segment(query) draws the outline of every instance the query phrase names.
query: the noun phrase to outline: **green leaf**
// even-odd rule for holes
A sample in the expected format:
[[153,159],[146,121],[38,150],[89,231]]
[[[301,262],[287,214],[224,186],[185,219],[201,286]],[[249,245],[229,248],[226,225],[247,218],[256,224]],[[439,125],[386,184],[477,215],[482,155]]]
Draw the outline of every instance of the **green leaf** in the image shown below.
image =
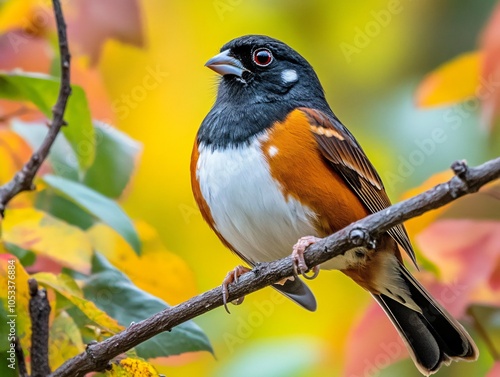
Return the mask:
[[131,245],[135,252],[139,255],[141,247],[139,238],[135,229],[131,221],[117,203],[97,192],[79,183],[57,176],[47,174],[41,178],[47,185],[63,197],[74,203],[103,222],[111,227],[116,231]]
[[[251,377],[255,376],[264,377],[292,377],[306,375],[310,375],[310,371],[311,367],[318,363],[321,356],[321,345],[314,339],[302,337],[258,342],[246,347],[233,357],[214,374],[220,377]],[[304,374],[307,370],[309,373]]]
[[[55,174],[73,180],[79,181],[78,162],[75,154],[68,142],[60,133],[51,147],[48,159]],[[32,149],[36,149],[40,146],[48,131],[48,127],[44,124],[38,123],[28,123],[15,119],[11,123],[12,130],[22,137],[30,145]]]
[[31,266],[35,261],[36,259],[36,254],[33,252],[29,250],[24,249],[17,245],[8,242],[4,242],[4,246],[6,250],[7,251],[11,254],[17,257],[22,265],[25,267]]
[[[128,326],[133,322],[138,322],[164,309],[169,307],[164,301],[135,286],[128,277],[113,266],[101,254],[96,253],[92,261],[92,274],[83,288],[85,297],[93,301],[96,305],[118,321],[122,326]],[[188,321],[172,329],[172,331],[159,334],[136,347],[137,354],[144,358],[151,358],[181,354],[185,352],[200,351],[204,350],[213,352],[209,341],[201,329],[193,321]]]
[[66,312],[62,311],[52,322],[50,327],[49,344],[49,364],[54,371],[66,361],[82,352],[84,352],[85,348],[80,331],[76,324],[70,316]]
[[[59,80],[53,77],[48,75],[29,73],[12,73],[0,72],[0,98],[29,101],[36,105],[40,111],[50,118],[52,117],[52,108],[55,104],[57,99],[60,85]],[[92,125],[90,112],[85,93],[81,87],[74,85],[72,87],[72,93],[69,98],[64,118],[69,125],[62,128],[62,132],[69,142],[77,157],[79,165],[82,171],[86,170],[93,162],[95,155],[95,148],[94,129]]]
[[91,321],[97,325],[103,330],[113,334],[120,332],[123,328],[117,324],[116,320],[108,315],[103,310],[98,308],[92,301],[84,299],[81,290],[73,278],[68,275],[62,274],[57,275],[50,273],[40,272],[32,275],[43,287],[52,289],[69,301],[73,305],[77,308]]
[[[95,122],[96,146],[96,157],[93,164],[86,172],[83,181],[86,185],[107,196],[113,198],[119,198],[127,185],[135,169],[138,156],[141,150],[141,144],[120,131],[104,123]],[[112,173],[113,179],[108,179]]]
[[46,189],[38,192],[35,199],[35,208],[43,211],[70,224],[78,227],[83,230],[86,230],[96,223],[97,221],[94,216],[90,214],[72,201],[61,196],[52,189]]

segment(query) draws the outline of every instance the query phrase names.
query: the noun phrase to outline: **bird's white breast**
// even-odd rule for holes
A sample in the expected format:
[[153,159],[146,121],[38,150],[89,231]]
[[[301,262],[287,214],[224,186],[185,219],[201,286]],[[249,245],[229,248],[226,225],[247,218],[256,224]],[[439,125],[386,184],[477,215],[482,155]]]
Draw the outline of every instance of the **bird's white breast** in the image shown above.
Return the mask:
[[[291,197],[284,197],[278,182],[271,177],[268,162],[260,146],[267,138],[265,134],[255,138],[250,144],[215,150],[202,144],[199,145],[199,156],[196,173],[202,194],[210,209],[217,231],[240,253],[253,262],[261,262],[274,260],[290,254],[293,246],[300,237],[307,235],[317,235],[313,225],[314,212]],[[269,157],[281,153],[275,147]]]

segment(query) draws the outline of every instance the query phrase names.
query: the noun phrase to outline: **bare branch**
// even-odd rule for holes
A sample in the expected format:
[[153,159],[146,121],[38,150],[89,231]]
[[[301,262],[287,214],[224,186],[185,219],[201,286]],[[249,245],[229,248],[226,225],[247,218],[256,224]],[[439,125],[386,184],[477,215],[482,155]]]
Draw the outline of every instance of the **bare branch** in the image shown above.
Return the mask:
[[16,173],[12,180],[0,187],[0,216],[3,217],[5,208],[9,201],[22,191],[34,190],[33,180],[43,162],[47,157],[51,147],[57,136],[61,128],[65,123],[63,118],[69,95],[71,94],[70,77],[70,56],[66,32],[66,25],[63,16],[61,6],[59,0],[53,0],[54,11],[56,19],[60,53],[61,59],[61,83],[58,98],[56,103],[52,110],[53,116],[49,126],[49,130],[38,150],[34,152],[30,159],[23,167],[20,171]]
[[[440,184],[425,192],[358,221],[310,246],[305,253],[305,259],[308,266],[318,265],[357,246],[369,246],[381,235],[393,226],[449,203],[464,195],[478,191],[483,185],[500,177],[500,157],[475,168],[468,168],[464,161],[456,162],[452,166],[456,176],[446,183]],[[101,342],[89,345],[86,351],[67,361],[51,375],[52,377],[83,376],[87,373],[104,369],[111,359],[150,338],[160,333],[223,305],[221,286],[217,287],[176,306],[162,311],[145,320],[131,325],[124,331]],[[288,257],[269,263],[262,263],[240,278],[239,282],[229,285],[229,300],[234,300],[293,275],[293,261]]]
[[18,362],[18,369],[19,377],[29,377],[27,370],[26,363],[23,350],[21,344],[20,345],[20,340],[16,335],[15,344],[15,350],[16,358]]
[[48,359],[49,349],[48,345],[49,341],[49,317],[51,309],[47,296],[46,289],[39,289],[37,281],[33,278],[28,280],[30,296],[29,307],[32,333],[31,342],[31,377],[44,377],[51,373]]

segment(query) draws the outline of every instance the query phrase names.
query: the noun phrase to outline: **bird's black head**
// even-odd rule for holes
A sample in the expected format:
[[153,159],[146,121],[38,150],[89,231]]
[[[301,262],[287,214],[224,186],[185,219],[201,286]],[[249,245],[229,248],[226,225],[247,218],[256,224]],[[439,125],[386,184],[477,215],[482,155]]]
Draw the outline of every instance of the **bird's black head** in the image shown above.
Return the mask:
[[320,82],[311,65],[294,50],[282,42],[266,36],[256,35],[249,35],[232,40],[223,46],[220,53],[207,62],[206,66],[223,76],[219,83],[216,102],[202,124],[198,134],[198,141],[213,147],[222,147],[238,145],[249,142],[253,136],[272,126],[275,122],[284,120],[290,111],[298,107],[307,107],[314,108],[330,113]]
[[223,46],[220,53],[207,62],[206,66],[223,76],[219,85],[218,96],[226,100],[230,99],[247,104],[311,98],[323,97],[323,91],[320,83],[314,71],[308,62],[294,50],[282,42],[266,36],[256,35],[249,35],[234,39]]

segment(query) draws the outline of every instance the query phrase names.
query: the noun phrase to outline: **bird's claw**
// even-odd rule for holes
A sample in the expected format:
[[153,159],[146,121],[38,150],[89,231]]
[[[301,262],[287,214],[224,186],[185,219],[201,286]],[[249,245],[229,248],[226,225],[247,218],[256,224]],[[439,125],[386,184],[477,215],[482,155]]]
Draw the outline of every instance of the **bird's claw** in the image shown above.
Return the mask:
[[[222,288],[223,304],[226,312],[230,314],[227,304],[227,302],[229,295],[228,285],[234,282],[237,283],[240,276],[252,270],[239,264],[232,270],[228,272],[222,283]],[[240,305],[244,300],[244,296],[239,298],[232,301],[233,305]]]
[[309,275],[305,274],[310,270],[305,261],[304,257],[304,253],[307,247],[317,242],[319,238],[312,236],[307,236],[299,239],[297,243],[293,247],[292,257],[294,261],[294,271],[295,275],[302,275],[305,279],[311,280],[317,277],[319,273],[319,266],[315,266],[312,268],[313,274]]

